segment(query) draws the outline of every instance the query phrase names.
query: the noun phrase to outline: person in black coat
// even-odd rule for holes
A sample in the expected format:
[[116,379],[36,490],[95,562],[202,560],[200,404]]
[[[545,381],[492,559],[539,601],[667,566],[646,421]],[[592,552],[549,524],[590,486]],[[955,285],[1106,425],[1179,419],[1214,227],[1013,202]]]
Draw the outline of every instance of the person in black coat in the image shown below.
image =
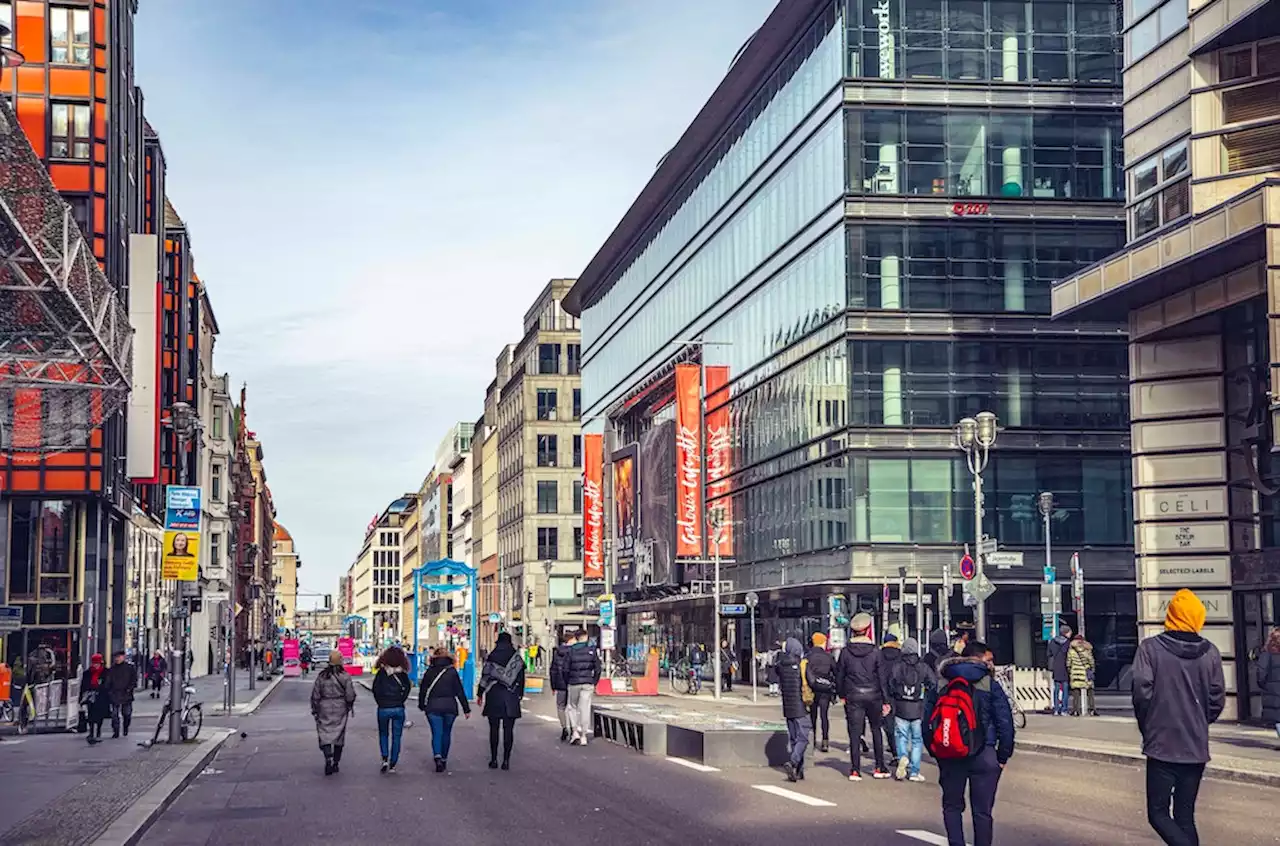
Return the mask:
[[597,652],[589,643],[585,631],[580,631],[571,643],[564,662],[564,674],[568,692],[567,713],[573,745],[586,745],[588,734],[592,727],[592,700],[603,670]]
[[852,636],[848,644],[842,651],[836,665],[837,688],[845,706],[847,728],[850,741],[851,768],[849,780],[859,782],[863,779],[860,770],[861,744],[853,742],[855,738],[861,738],[865,723],[870,722],[875,760],[874,779],[889,778],[884,756],[883,718],[889,710],[881,667],[880,651],[868,636],[873,621],[867,613],[859,613],[851,620],[850,629]]
[[406,719],[405,704],[413,687],[409,677],[410,668],[407,656],[398,646],[387,647],[376,663],[377,670],[372,685],[372,691],[377,708],[376,712],[381,756],[381,772],[394,774],[400,753],[402,733]]
[[827,638],[823,633],[815,633],[812,637],[813,646],[806,655],[806,681],[813,694],[813,699],[810,709],[810,727],[812,736],[816,736],[820,721],[822,739],[818,747],[821,752],[829,752],[829,708],[837,693],[835,675],[835,658],[826,650]]
[[561,743],[566,742],[570,739],[571,728],[567,711],[568,703],[568,682],[565,673],[569,649],[576,633],[566,631],[561,642],[554,650],[549,670],[549,680],[555,696],[557,714],[561,727]]
[[[899,636],[892,625],[889,631],[884,635],[880,652],[880,671],[882,679],[882,688],[888,693],[888,681],[892,674],[893,669],[902,657]],[[885,716],[882,725],[887,751],[886,758],[891,769],[894,765],[896,757],[896,740],[893,703],[893,698],[887,696],[886,702],[891,708]]]
[[102,655],[95,653],[90,660],[90,667],[82,673],[79,697],[80,704],[85,708],[88,733],[87,740],[90,745],[100,742],[103,722],[111,716],[112,709],[107,684],[107,673]]
[[1262,695],[1262,719],[1275,727],[1278,736],[1280,736],[1280,626],[1271,631],[1268,641],[1258,655],[1255,667],[1256,683]]
[[123,726],[123,735],[128,736],[131,723],[135,689],[138,683],[138,675],[136,667],[125,660],[125,654],[122,650],[114,655],[114,663],[107,671],[106,685],[108,698],[111,706],[111,720],[114,738],[119,738]]
[[801,673],[801,663],[803,656],[803,647],[798,639],[791,637],[786,640],[785,649],[779,654],[776,663],[783,713],[788,728],[788,745],[790,756],[784,767],[789,781],[794,782],[804,778],[804,755],[810,739],[810,727],[808,719],[808,710],[803,700],[804,684]]
[[470,704],[460,676],[454,666],[454,659],[444,648],[437,648],[433,654],[430,663],[419,684],[419,707],[425,714],[432,733],[432,749],[437,773],[446,772],[453,726],[460,705],[466,719],[470,718]]
[[514,722],[522,716],[520,704],[524,694],[525,682],[525,669],[523,661],[513,645],[510,633],[502,632],[498,636],[496,645],[485,661],[482,670],[478,700],[482,707],[482,714],[489,719],[490,760],[489,769],[499,768],[497,753],[500,728],[502,733],[503,747],[502,770],[509,770],[514,740]]

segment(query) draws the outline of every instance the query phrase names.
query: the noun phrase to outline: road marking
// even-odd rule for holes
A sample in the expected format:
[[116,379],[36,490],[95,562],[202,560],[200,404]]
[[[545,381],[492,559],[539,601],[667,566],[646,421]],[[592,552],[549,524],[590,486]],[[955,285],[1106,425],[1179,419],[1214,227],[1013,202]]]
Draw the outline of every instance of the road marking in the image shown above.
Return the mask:
[[551,722],[557,721],[557,718],[546,715],[540,714],[535,714],[536,717],[544,721]]
[[705,773],[710,772],[720,772],[718,768],[688,760],[675,757],[667,757],[668,761],[688,768],[696,771]]
[[773,785],[752,785],[752,788],[814,807],[834,807],[835,803],[802,794]]
[[897,833],[936,846],[948,846],[948,840],[945,836],[922,830],[898,830]]

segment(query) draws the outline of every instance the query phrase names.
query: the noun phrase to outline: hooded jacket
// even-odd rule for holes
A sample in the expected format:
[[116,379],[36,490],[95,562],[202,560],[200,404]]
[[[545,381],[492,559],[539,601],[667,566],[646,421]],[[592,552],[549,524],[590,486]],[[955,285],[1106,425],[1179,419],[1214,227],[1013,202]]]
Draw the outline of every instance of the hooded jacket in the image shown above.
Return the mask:
[[987,745],[995,748],[997,759],[1000,764],[1006,763],[1014,752],[1015,732],[1011,706],[1003,687],[994,680],[991,669],[982,659],[953,656],[939,662],[939,680],[935,689],[931,688],[927,693],[923,711],[928,719],[941,692],[953,678],[963,678],[973,686],[973,698],[979,726],[985,728]]
[[[891,664],[887,676],[887,686],[892,699],[893,710],[896,718],[908,721],[924,719],[924,698],[932,687],[932,674],[918,653],[903,649],[901,658]],[[895,694],[913,687],[920,689],[924,695],[914,699],[900,698]]]
[[553,652],[551,662],[548,673],[552,691],[568,691],[568,682],[565,673],[570,646],[566,644],[559,644]]
[[1218,649],[1209,641],[1192,632],[1167,631],[1143,641],[1138,647],[1132,667],[1132,699],[1139,728],[1143,738],[1143,752],[1147,757],[1170,763],[1205,763],[1209,761],[1209,726],[1219,718],[1225,705],[1225,684],[1222,660]]
[[384,667],[379,667],[372,684],[372,691],[377,708],[399,708],[403,707],[411,692],[412,684],[407,674],[399,667]]
[[1068,651],[1071,644],[1071,639],[1059,633],[1049,642],[1047,649],[1052,678],[1055,683],[1067,683],[1070,677],[1067,665]]
[[793,637],[787,639],[784,650],[779,655],[776,663],[781,694],[784,719],[798,719],[807,718],[808,711],[803,700],[803,684],[801,676],[801,661],[803,657],[803,648],[799,640]]
[[420,681],[418,703],[419,709],[428,714],[449,714],[457,716],[459,703],[463,712],[469,714],[471,709],[460,676],[454,666],[454,660],[451,656],[445,655],[432,658],[429,666]]
[[888,697],[883,685],[880,650],[865,636],[852,639],[842,651],[836,665],[836,678],[839,695],[848,702],[862,704],[885,703]]
[[1265,648],[1259,653],[1255,667],[1256,684],[1262,695],[1262,709],[1261,716],[1264,722],[1280,726],[1280,653],[1272,652]]
[[[836,660],[823,646],[815,645],[808,652],[805,657],[807,661],[805,668],[807,684],[815,695],[825,695],[829,698],[835,696],[837,691],[836,682]],[[1280,671],[1280,662],[1276,667]]]
[[885,693],[885,701],[893,707],[894,701],[890,691],[889,684],[894,669],[900,662],[903,656],[903,651],[899,641],[895,639],[884,643],[880,650],[880,664],[881,686]]
[[936,676],[940,661],[952,654],[952,647],[947,634],[943,629],[937,629],[930,634],[928,644],[928,653],[921,659]]
[[1068,669],[1070,689],[1092,689],[1094,685],[1094,672],[1096,665],[1092,644],[1078,636],[1066,651],[1066,661]]

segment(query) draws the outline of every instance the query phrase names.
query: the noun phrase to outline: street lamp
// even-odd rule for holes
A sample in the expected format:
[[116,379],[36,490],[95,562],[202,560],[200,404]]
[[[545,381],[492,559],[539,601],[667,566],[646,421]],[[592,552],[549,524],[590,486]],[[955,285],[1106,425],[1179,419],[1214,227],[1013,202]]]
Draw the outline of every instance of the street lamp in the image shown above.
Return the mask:
[[[1044,579],[1046,584],[1054,584],[1057,592],[1056,580],[1051,559],[1051,518],[1054,507],[1054,493],[1046,491],[1041,493],[1038,498],[1038,507],[1044,521],[1045,551]],[[1059,603],[1055,600],[1053,607],[1053,632],[1056,637],[1058,631],[1059,619],[1056,609]]]
[[721,700],[721,684],[722,676],[720,640],[721,636],[721,624],[720,545],[723,535],[724,509],[722,504],[717,503],[707,510],[707,521],[710,532],[709,540],[712,545],[714,565],[714,606],[715,636],[713,644],[713,667],[714,671],[713,690],[715,700]]
[[[175,584],[175,601],[172,607],[171,618],[172,627],[171,636],[172,652],[170,690],[170,705],[169,742],[176,745],[182,741],[181,720],[183,690],[189,670],[186,666],[185,622],[189,615],[189,607],[180,582]],[[186,450],[188,444],[198,432],[199,423],[193,408],[188,403],[180,401],[170,405],[169,424],[173,431],[177,442],[178,485],[186,485],[188,465]]]
[[[998,429],[996,415],[989,411],[982,411],[975,416],[962,418],[955,426],[956,445],[965,453],[969,470],[973,477],[976,554],[975,558],[976,580],[984,578],[984,556],[981,551],[983,537],[982,526],[984,512],[982,485],[982,474],[988,464],[990,448],[995,444]],[[985,600],[979,599],[975,609],[975,626],[978,639],[986,639],[986,623]]]

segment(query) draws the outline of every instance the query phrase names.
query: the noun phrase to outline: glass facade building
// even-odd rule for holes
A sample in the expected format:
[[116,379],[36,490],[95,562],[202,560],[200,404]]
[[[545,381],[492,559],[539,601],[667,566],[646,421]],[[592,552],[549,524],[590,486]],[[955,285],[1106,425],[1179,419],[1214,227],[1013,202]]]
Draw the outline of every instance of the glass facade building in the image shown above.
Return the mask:
[[[1039,608],[1046,535],[1035,497],[1053,491],[1053,562],[1064,575],[1073,550],[1087,563],[1090,634],[1117,670],[1135,639],[1129,445],[1128,348],[1122,322],[1051,322],[1051,284],[1121,248],[1125,239],[1119,7],[1094,0],[802,0],[780,4],[740,54],[725,79],[569,294],[565,307],[582,315],[583,416],[606,435],[605,459],[673,415],[673,370],[684,361],[724,375],[725,387],[703,388],[705,416],[727,418],[728,474],[708,491],[708,509],[720,502],[731,519],[733,552],[722,561],[722,579],[761,595],[760,639],[829,629],[829,596],[881,612],[883,583],[896,599],[900,572],[935,591],[975,534],[972,477],[951,436],[956,420],[985,409],[997,413],[1002,428],[986,474],[986,531],[1026,563],[988,572],[999,589],[988,604],[990,637],[1004,661],[1026,665],[1043,658]],[[711,602],[690,595],[709,572],[703,557],[671,570],[674,585],[637,587],[624,597],[624,634],[676,652],[691,640],[712,641]],[[745,620],[729,629],[736,646],[746,643]],[[953,619],[969,616],[956,592]]]

